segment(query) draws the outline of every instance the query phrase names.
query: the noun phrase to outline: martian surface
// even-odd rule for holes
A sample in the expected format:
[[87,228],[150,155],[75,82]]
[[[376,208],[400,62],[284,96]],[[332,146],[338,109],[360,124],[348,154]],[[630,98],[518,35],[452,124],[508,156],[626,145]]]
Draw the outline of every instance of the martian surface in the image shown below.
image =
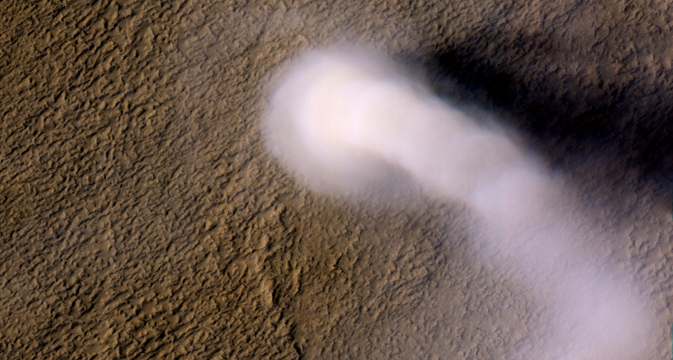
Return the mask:
[[8,0],[0,2],[0,358],[13,359],[612,359],[672,359],[673,293],[673,1],[641,0],[424,1],[384,0],[287,1]]

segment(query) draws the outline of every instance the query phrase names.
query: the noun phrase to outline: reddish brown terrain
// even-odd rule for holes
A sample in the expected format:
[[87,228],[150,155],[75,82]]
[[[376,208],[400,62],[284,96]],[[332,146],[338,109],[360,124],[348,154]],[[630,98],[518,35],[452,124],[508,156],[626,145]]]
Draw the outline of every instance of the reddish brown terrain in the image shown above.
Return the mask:
[[651,346],[641,359],[670,359],[673,316],[673,2],[615,0],[395,1],[282,1],[4,0],[0,6],[0,359],[518,359],[550,339],[545,331],[546,307],[524,282],[475,253],[472,212],[466,204],[423,197],[412,206],[374,202],[354,203],[311,191],[295,180],[266,150],[258,129],[274,81],[302,51],[347,43],[381,50],[426,78],[437,94],[467,107],[485,110],[520,133],[532,150],[552,168],[568,177],[567,186],[588,217],[580,225],[602,234],[581,244],[595,266],[628,275],[651,302],[656,317]]

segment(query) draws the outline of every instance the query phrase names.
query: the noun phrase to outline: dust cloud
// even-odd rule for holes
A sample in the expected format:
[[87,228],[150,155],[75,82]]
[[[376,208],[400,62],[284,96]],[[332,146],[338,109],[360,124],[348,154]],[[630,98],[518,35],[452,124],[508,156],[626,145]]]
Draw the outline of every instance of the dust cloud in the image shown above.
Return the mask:
[[479,232],[486,243],[479,247],[484,257],[506,271],[512,271],[528,283],[551,310],[547,326],[548,341],[529,351],[529,357],[564,359],[635,359],[647,346],[652,324],[647,300],[638,293],[636,285],[625,275],[616,275],[591,264],[590,255],[580,249],[572,239],[594,235],[581,232],[570,222],[562,220],[577,216],[577,208],[561,206],[565,198],[558,179],[510,136],[498,129],[477,124],[471,117],[441,100],[392,61],[380,54],[353,49],[329,49],[303,54],[287,71],[276,86],[261,126],[268,149],[290,172],[314,190],[337,195],[362,193],[362,189],[379,184],[392,174],[389,169],[401,169],[427,193],[439,198],[463,201],[482,218],[486,228]]

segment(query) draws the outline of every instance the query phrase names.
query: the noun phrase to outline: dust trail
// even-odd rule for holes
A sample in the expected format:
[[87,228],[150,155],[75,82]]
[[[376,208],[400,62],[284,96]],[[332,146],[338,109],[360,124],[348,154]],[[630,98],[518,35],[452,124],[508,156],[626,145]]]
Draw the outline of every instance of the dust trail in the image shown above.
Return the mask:
[[390,174],[386,168],[403,169],[427,192],[443,198],[458,199],[468,204],[485,219],[488,246],[484,247],[483,255],[503,268],[514,271],[529,282],[542,297],[551,298],[552,316],[548,325],[550,340],[532,351],[531,358],[577,359],[634,359],[645,350],[652,320],[646,310],[649,303],[637,293],[630,279],[613,275],[590,265],[590,258],[573,243],[580,232],[560,219],[559,210],[563,197],[561,189],[538,162],[505,133],[478,125],[464,113],[447,105],[409,77],[394,63],[380,55],[353,50],[332,49],[304,54],[286,73],[273,94],[261,128],[269,149],[284,166],[315,190],[337,194],[357,193],[360,189]]

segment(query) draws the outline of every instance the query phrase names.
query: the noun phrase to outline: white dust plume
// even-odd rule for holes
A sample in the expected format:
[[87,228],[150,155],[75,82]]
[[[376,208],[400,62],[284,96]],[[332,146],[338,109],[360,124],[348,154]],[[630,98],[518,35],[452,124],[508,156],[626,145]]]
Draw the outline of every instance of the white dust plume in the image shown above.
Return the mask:
[[530,358],[579,359],[636,359],[644,350],[651,325],[647,302],[635,289],[635,285],[624,276],[617,276],[591,265],[590,256],[577,247],[578,230],[563,221],[557,205],[564,197],[561,190],[542,165],[503,132],[479,125],[466,114],[450,106],[408,76],[395,64],[383,56],[360,51],[332,49],[310,52],[301,56],[282,77],[270,99],[268,112],[263,119],[261,127],[268,149],[289,171],[315,190],[337,194],[354,193],[390,174],[390,168],[402,169],[428,193],[443,198],[461,200],[482,216],[487,226],[487,243],[483,255],[505,270],[512,270],[527,281],[544,299],[551,298],[551,316],[547,327],[550,339],[531,351]]

